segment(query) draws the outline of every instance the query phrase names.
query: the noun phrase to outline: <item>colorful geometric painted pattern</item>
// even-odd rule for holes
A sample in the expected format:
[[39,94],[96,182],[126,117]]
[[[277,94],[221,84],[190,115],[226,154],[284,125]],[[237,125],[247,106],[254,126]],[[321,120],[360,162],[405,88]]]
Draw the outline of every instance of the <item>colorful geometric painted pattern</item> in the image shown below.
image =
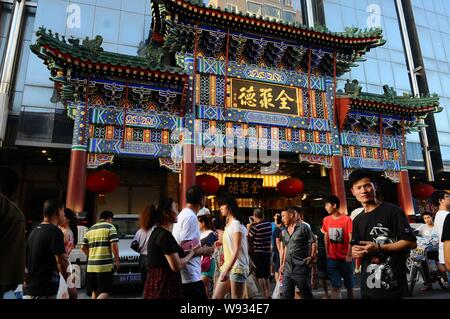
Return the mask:
[[[374,135],[362,133],[342,132],[341,135],[341,144],[344,145],[367,146],[368,147],[380,147],[380,135]],[[399,147],[397,138],[392,136],[383,136],[383,148],[388,149],[398,149]]]
[[329,120],[316,118],[309,118],[277,114],[243,110],[243,109],[226,108],[226,109],[218,107],[199,105],[197,108],[197,118],[202,119],[221,121],[242,122],[252,124],[262,124],[272,126],[298,128],[322,131],[330,131]]
[[121,155],[129,155],[147,157],[152,157],[156,158],[161,157],[170,157],[173,145],[156,143],[145,143],[129,141],[125,141],[122,148],[122,141],[118,140],[108,140],[92,138],[89,142],[89,147],[88,149],[90,153],[103,153]]
[[354,169],[361,168],[365,168],[380,171],[400,171],[400,162],[396,161],[376,159],[372,159],[357,157],[343,157],[343,167],[347,169],[351,168]]
[[[304,73],[300,73],[291,71],[287,71],[274,68],[263,68],[255,65],[243,64],[239,64],[231,60],[228,65],[228,76],[273,83],[287,85],[304,88],[308,88],[308,75]],[[223,76],[225,75],[225,62],[212,58],[202,57],[198,57],[197,72],[202,73]],[[311,75],[311,89],[323,91],[325,90],[325,77],[321,76]]]
[[89,126],[87,120],[89,116],[85,113],[89,111],[84,108],[86,106],[79,104],[74,111],[75,120],[73,132],[72,146],[72,150],[81,150],[85,151],[87,149],[88,141]]
[[[133,127],[151,128],[160,129],[167,129],[172,130],[181,124],[181,120],[179,116],[174,116],[167,113],[161,113],[151,112],[147,113],[135,112],[131,112],[127,111],[126,116],[126,125]],[[119,111],[101,108],[95,108],[90,110],[90,122],[94,124],[117,125],[123,125],[124,111]]]

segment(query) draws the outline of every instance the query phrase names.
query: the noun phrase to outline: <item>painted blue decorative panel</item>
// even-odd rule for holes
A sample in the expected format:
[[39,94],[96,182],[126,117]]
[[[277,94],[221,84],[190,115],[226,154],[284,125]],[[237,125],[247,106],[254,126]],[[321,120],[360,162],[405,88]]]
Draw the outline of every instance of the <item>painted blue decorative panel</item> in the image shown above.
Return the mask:
[[129,155],[149,157],[170,157],[173,146],[169,144],[151,143],[129,142],[125,141],[122,148],[122,140],[110,140],[98,139],[94,138],[90,139],[89,146],[89,153],[104,153],[122,155]]
[[386,170],[391,171],[400,171],[400,161],[395,161],[385,160],[383,161],[379,159],[371,159],[351,157],[343,157],[343,167],[347,169],[354,168],[365,168],[380,171]]
[[306,118],[302,117],[276,114],[252,111],[230,108],[225,109],[211,106],[199,105],[197,108],[197,117],[203,119],[221,121],[241,122],[246,123],[272,126],[300,128],[305,129],[321,131],[329,131],[330,129],[328,120],[315,118]]
[[[379,136],[361,133],[357,133],[343,132],[341,136],[342,145],[350,145],[370,147],[380,147],[380,138]],[[383,148],[388,149],[397,149],[396,138],[391,136],[383,136]]]

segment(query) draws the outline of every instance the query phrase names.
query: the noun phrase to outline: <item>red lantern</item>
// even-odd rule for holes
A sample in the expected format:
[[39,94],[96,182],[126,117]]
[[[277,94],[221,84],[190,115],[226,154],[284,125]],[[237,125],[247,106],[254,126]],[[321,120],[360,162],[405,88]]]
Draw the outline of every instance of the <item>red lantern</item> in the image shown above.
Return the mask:
[[219,190],[219,180],[215,177],[210,175],[204,174],[196,176],[196,185],[200,186],[204,191],[207,196],[211,195],[215,193]]
[[432,195],[435,190],[433,186],[432,185],[420,183],[415,185],[411,188],[412,195],[416,198],[422,199],[423,200],[428,199]]
[[111,193],[115,191],[119,187],[120,177],[116,174],[103,169],[103,170],[93,172],[88,174],[86,181],[86,187],[90,192],[102,194]]
[[277,190],[281,196],[289,198],[293,198],[297,196],[303,192],[304,188],[304,184],[302,180],[295,178],[288,178],[281,181],[277,184]]

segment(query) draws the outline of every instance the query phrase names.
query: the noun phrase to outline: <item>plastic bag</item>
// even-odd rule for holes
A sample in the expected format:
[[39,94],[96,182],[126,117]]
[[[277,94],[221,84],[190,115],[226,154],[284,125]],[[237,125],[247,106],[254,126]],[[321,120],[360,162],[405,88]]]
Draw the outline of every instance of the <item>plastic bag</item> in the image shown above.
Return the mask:
[[277,282],[274,290],[272,295],[272,299],[282,299],[282,280],[281,276],[280,276]]
[[251,274],[247,277],[246,281],[246,285],[248,297],[250,299],[262,299],[261,290],[258,284],[258,280],[256,278],[255,274]]
[[69,299],[68,286],[66,282],[66,281],[60,273],[59,289],[58,290],[57,297],[55,298],[60,299]]

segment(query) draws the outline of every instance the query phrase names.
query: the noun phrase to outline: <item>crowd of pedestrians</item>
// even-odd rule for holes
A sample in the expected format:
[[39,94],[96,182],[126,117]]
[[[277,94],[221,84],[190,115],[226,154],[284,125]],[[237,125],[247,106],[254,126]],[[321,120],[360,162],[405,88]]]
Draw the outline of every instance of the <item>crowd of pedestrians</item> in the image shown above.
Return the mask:
[[[201,300],[230,298],[234,299],[253,298],[313,299],[319,284],[323,289],[323,298],[342,299],[341,287],[345,287],[347,299],[354,299],[355,275],[360,265],[361,297],[368,299],[405,298],[408,289],[406,261],[409,251],[416,248],[416,236],[403,211],[397,206],[377,199],[375,178],[369,170],[355,170],[349,177],[350,190],[362,207],[349,216],[341,212],[339,197],[329,196],[323,201],[327,215],[314,230],[305,220],[300,206],[289,206],[269,217],[261,208],[255,209],[249,218],[244,215],[232,195],[224,193],[219,196],[220,216],[213,216],[205,206],[206,198],[202,188],[196,185],[186,191],[186,206],[179,210],[177,202],[170,198],[163,197],[143,210],[139,216],[139,228],[130,247],[138,253],[144,299],[159,299],[182,298]],[[68,284],[65,293],[67,298],[77,299],[77,291],[71,278],[72,270],[68,256],[77,243],[76,215],[55,198],[44,202],[42,222],[31,231],[26,242],[24,215],[11,199],[18,182],[5,171],[0,174],[0,210],[2,219],[0,234],[3,243],[2,254],[4,262],[0,263],[0,294],[2,298],[14,293],[23,284],[23,299],[52,299],[60,297],[61,281]],[[114,272],[120,269],[118,234],[113,222],[114,214],[110,211],[102,211],[99,221],[82,236],[81,248],[87,257],[86,291],[92,299],[106,299],[111,292]],[[422,216],[425,224],[417,230],[420,236],[433,238],[438,244],[432,253],[440,270],[445,273],[450,265],[450,195],[445,191],[435,191],[429,201],[436,209],[435,214],[426,211]],[[425,278],[425,290],[432,289],[432,283]]]

